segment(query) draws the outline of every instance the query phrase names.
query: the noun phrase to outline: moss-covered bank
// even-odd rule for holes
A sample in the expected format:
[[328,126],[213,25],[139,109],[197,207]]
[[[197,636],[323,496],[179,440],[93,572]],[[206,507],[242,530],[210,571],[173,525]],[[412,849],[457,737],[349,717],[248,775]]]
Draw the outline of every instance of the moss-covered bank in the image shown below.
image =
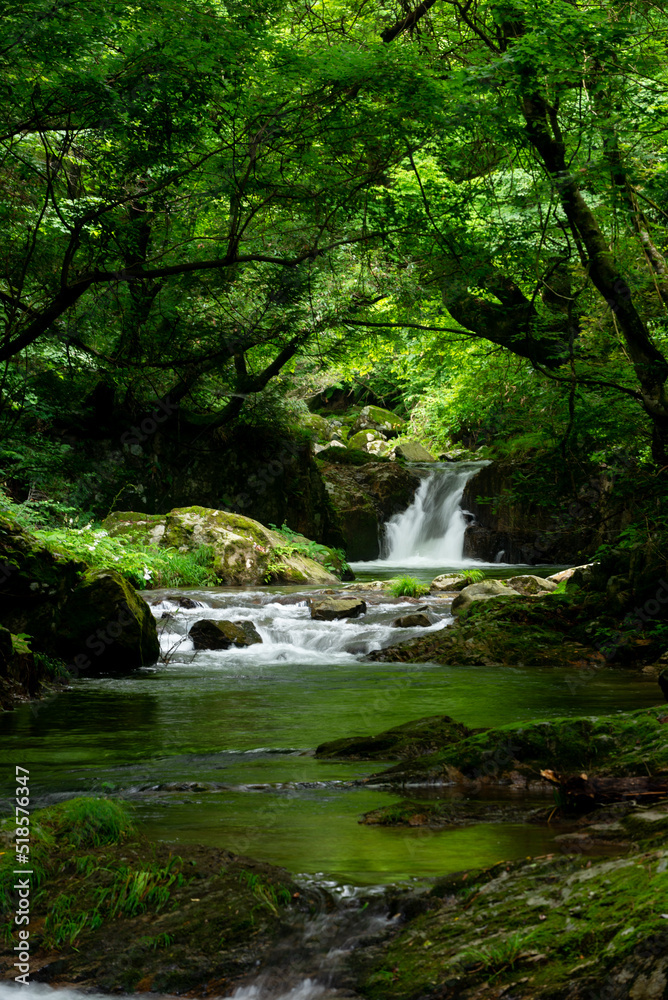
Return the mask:
[[[108,799],[75,799],[32,814],[32,882],[29,932],[31,979],[56,985],[75,982],[79,988],[91,987],[108,991],[155,991],[175,994],[194,989],[228,996],[237,981],[254,970],[257,962],[267,955],[287,924],[303,919],[322,899],[297,886],[286,871],[217,849],[188,846],[177,849],[162,843],[153,844],[137,833],[126,807]],[[0,857],[0,901],[2,905],[0,972],[4,978],[14,979],[16,928],[11,921],[16,905],[13,849]]]
[[598,997],[638,1000],[658,1000],[666,995],[668,976],[668,930],[665,911],[668,894],[668,850],[660,849],[597,862],[580,856],[547,857],[497,865],[486,871],[465,873],[443,880],[422,903],[426,912],[409,921],[389,945],[372,954],[357,955],[361,993],[373,1000],[403,1000],[487,997],[539,997],[570,1000]]
[[606,666],[634,666],[655,662],[666,647],[666,633],[662,622],[649,618],[644,622],[639,619],[621,626],[618,617],[611,612],[604,599],[573,588],[567,593],[552,593],[514,598],[511,602],[501,598],[473,603],[446,629],[390,646],[369,655],[372,660],[388,662],[433,662],[455,665],[561,666],[590,669]]
[[[608,716],[561,718],[508,725],[484,730],[470,731],[447,717],[425,718],[393,729],[374,737],[354,737],[323,744],[316,750],[319,756],[338,756],[372,760],[385,753],[387,757],[403,758],[402,762],[373,776],[373,781],[394,786],[410,783],[446,782],[511,783],[527,784],[541,781],[540,771],[549,769],[564,774],[585,772],[599,776],[668,775],[668,707],[658,707]],[[439,746],[434,752],[425,752],[435,744]]]

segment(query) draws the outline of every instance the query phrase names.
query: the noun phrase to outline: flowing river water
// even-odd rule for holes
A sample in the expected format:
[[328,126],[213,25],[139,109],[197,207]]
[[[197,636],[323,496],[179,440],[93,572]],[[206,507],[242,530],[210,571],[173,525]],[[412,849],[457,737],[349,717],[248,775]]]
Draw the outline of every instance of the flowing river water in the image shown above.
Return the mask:
[[[0,734],[5,762],[30,767],[34,808],[77,794],[110,793],[131,801],[148,835],[182,844],[199,843],[219,846],[288,868],[293,874],[334,886],[368,887],[428,878],[509,858],[543,854],[554,848],[550,829],[524,823],[483,823],[438,831],[359,825],[359,815],[401,798],[362,780],[384,768],[382,763],[318,760],[312,754],[318,744],[338,737],[371,734],[422,716],[447,714],[471,727],[494,726],[522,720],[629,710],[657,703],[654,686],[625,671],[601,670],[581,685],[576,674],[561,670],[369,662],[368,652],[425,630],[393,628],[392,618],[415,607],[415,602],[392,600],[379,591],[367,598],[367,615],[349,621],[321,622],[310,619],[307,588],[265,587],[246,590],[223,588],[145,592],[161,627],[162,662],[127,676],[78,679],[68,693],[0,715]],[[448,502],[442,483],[426,488],[416,502],[423,510],[406,515],[383,562],[356,566],[360,578],[395,575],[401,567],[427,579],[465,562],[452,548],[453,535],[464,538],[455,503],[444,526],[450,548],[444,547],[442,525],[424,502],[429,490]],[[244,649],[195,652],[187,633],[193,622],[201,618],[252,619],[264,642]],[[448,602],[434,596],[424,600],[438,618],[432,629],[447,628],[451,621]],[[284,995],[297,1000],[321,995],[320,986],[302,981]],[[1,788],[3,812],[9,810],[12,784]],[[401,548],[412,527],[413,558]],[[186,596],[199,606],[185,609],[180,602]],[[461,795],[447,787],[433,794]],[[238,997],[265,996],[256,990]]]

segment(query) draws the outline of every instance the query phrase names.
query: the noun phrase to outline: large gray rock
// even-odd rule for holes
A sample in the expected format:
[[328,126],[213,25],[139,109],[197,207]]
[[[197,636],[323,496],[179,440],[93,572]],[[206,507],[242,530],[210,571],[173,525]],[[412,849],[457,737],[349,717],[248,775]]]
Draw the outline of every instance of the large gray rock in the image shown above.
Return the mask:
[[232,646],[239,647],[244,647],[263,642],[254,625],[250,620],[241,620],[234,622],[224,620],[202,619],[193,624],[189,634],[195,649],[227,649]]
[[400,616],[392,621],[392,626],[401,628],[422,627],[429,627],[432,623],[428,614],[419,612],[420,613],[410,613]]
[[396,456],[410,462],[434,462],[436,460],[423,446],[416,442],[412,441],[407,441],[397,446],[394,450]]
[[368,606],[362,599],[335,599],[323,598],[319,599],[311,598],[309,602],[311,613],[311,618],[315,620],[328,621],[357,617],[366,612]]
[[523,596],[532,596],[550,593],[557,589],[558,584],[552,580],[548,579],[544,579],[534,575],[527,574],[511,578],[507,580],[507,584]]
[[430,590],[435,591],[444,591],[449,592],[460,591],[468,585],[466,579],[456,575],[446,574],[442,574],[432,580],[430,586]]
[[453,614],[459,615],[468,610],[474,602],[487,601],[502,598],[516,598],[520,596],[517,591],[498,580],[486,580],[480,583],[470,585],[462,590],[453,601],[451,610]]

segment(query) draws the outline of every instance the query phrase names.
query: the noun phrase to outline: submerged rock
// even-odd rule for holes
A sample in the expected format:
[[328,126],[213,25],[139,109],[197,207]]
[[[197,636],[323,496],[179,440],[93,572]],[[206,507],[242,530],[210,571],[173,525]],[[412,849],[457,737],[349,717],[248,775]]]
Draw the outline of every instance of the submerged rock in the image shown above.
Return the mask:
[[241,620],[234,622],[225,620],[203,619],[193,624],[189,634],[195,649],[227,649],[232,646],[244,647],[263,642],[254,625],[250,620]]
[[425,717],[387,730],[375,736],[359,736],[340,739],[321,744],[316,750],[316,757],[331,757],[368,760],[379,759],[409,759],[431,752],[448,745],[457,743],[473,732],[469,728],[446,715]]
[[360,599],[350,599],[310,598],[309,603],[312,620],[331,621],[348,618],[355,618],[366,612],[367,608],[366,602]]

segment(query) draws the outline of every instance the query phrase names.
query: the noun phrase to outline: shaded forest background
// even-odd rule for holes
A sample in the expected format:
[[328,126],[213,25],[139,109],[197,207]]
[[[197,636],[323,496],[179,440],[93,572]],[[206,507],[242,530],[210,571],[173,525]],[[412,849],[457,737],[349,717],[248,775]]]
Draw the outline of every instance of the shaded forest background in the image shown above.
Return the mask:
[[2,51],[0,199],[2,218],[0,460],[6,497],[35,522],[85,524],[118,509],[168,510],[185,462],[216,462],[221,470],[218,502],[234,509],[240,481],[275,460],[307,466],[313,409],[377,402],[408,420],[411,434],[432,450],[514,462],[517,494],[546,505],[565,504],[602,473],[635,512],[630,534],[646,539],[663,526],[664,470],[668,465],[667,332],[666,13],[663,4],[424,0],[423,4],[348,2],[59,2],[33,0],[5,13]]

